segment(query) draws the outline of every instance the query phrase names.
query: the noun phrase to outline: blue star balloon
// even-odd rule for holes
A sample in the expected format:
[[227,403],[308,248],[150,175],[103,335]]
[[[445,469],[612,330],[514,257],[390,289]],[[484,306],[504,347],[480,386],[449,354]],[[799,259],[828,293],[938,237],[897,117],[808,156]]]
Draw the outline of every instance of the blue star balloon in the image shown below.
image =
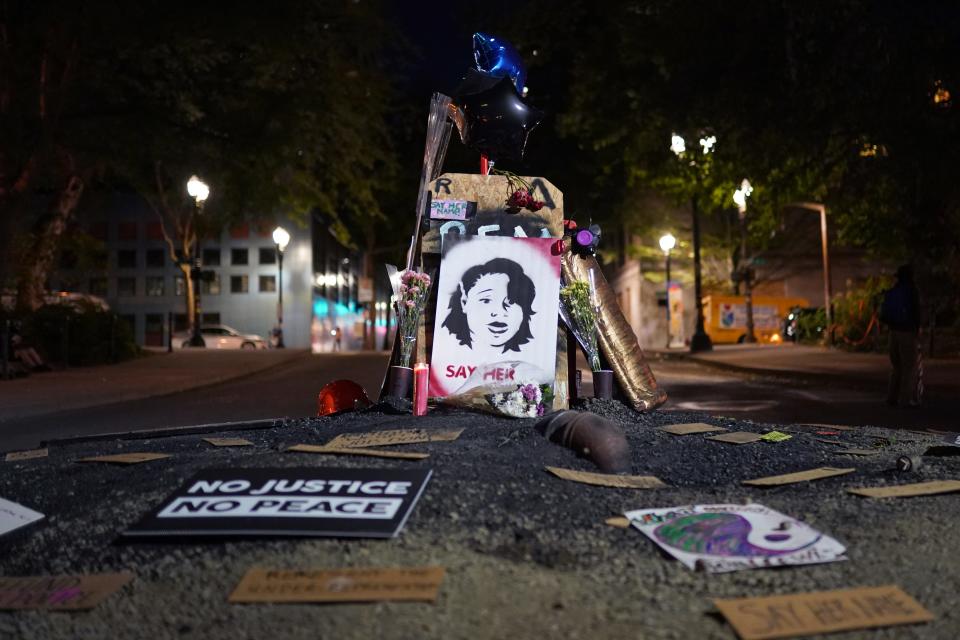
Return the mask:
[[522,96],[525,85],[526,70],[519,54],[510,43],[505,40],[478,32],[473,35],[473,50],[477,69],[497,77],[509,77],[518,91]]

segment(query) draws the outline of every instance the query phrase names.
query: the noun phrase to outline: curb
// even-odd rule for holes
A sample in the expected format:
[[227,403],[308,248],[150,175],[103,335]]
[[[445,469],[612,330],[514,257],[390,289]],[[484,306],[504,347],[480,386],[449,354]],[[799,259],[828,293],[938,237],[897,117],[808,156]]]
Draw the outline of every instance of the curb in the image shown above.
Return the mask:
[[272,418],[247,422],[243,421],[161,428],[138,431],[114,432],[102,434],[95,434],[58,438],[42,441],[40,447],[60,446],[105,440],[139,440],[225,431],[234,431],[271,428],[282,423],[287,418]]
[[[815,384],[822,384],[839,383],[848,388],[886,391],[888,383],[886,377],[852,377],[848,375],[840,374],[766,368],[746,366],[702,357],[685,352],[673,352],[651,351],[657,358],[665,360],[683,360],[713,368],[747,374],[798,381]],[[925,391],[940,394],[952,394],[960,392],[956,386],[940,384],[924,384]]]

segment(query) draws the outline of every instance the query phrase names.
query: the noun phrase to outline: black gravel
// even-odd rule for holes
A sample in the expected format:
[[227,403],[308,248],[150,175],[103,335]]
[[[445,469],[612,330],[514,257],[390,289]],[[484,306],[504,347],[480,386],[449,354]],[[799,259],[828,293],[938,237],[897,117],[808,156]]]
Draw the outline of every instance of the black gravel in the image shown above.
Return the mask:
[[[138,579],[90,613],[0,612],[0,638],[263,638],[621,638],[734,638],[732,630],[715,614],[710,599],[897,583],[938,617],[925,625],[847,633],[848,638],[956,638],[960,499],[958,494],[891,500],[869,500],[846,493],[845,488],[960,477],[960,457],[925,457],[918,472],[902,473],[893,470],[899,455],[919,455],[939,441],[936,435],[863,427],[834,436],[816,435],[817,428],[736,420],[689,412],[635,413],[620,403],[587,401],[583,407],[623,424],[631,448],[634,474],[659,476],[669,487],[657,490],[621,490],[582,485],[557,479],[542,469],[546,465],[593,471],[591,463],[544,439],[533,428],[536,420],[513,420],[452,410],[437,410],[423,418],[386,412],[382,406],[361,413],[286,421],[271,428],[227,431],[215,435],[248,438],[255,447],[214,448],[196,434],[140,440],[96,441],[53,447],[48,458],[0,464],[0,496],[45,513],[46,520],[0,538],[0,576],[37,575],[132,570]],[[434,475],[403,533],[396,540],[276,539],[165,544],[120,542],[117,535],[199,470],[210,467],[304,466],[433,468]],[[690,571],[663,554],[638,531],[605,526],[604,519],[630,509],[744,501],[758,502],[806,521],[847,545],[850,561],[823,565],[709,575]],[[321,568],[439,564],[449,570],[436,604],[300,605],[229,605],[225,599],[241,576],[254,565],[282,568]],[[457,441],[397,447],[431,454],[426,461],[407,461],[284,452],[293,443],[321,444],[339,433],[411,427],[466,429]],[[703,435],[671,436],[656,427],[685,422],[705,422],[736,431],[786,431],[794,437],[786,442],[733,445],[709,441]],[[854,474],[765,490],[740,486],[741,480],[822,466],[856,467]],[[129,466],[75,463],[81,457],[130,451],[169,452],[171,458]],[[869,458],[838,455],[841,446],[817,441],[825,438],[879,451]]]

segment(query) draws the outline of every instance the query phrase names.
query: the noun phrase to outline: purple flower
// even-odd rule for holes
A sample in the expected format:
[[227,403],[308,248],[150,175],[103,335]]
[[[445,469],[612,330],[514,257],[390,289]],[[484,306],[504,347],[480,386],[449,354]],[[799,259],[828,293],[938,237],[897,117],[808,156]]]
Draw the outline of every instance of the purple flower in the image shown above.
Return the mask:
[[537,400],[537,396],[538,388],[534,385],[529,384],[523,385],[520,389],[521,393],[526,401],[530,402],[534,402]]
[[543,404],[539,404],[537,407],[537,415],[538,417],[543,416],[545,412],[545,408]]
[[406,307],[411,309],[415,306],[415,302],[412,300],[407,300],[405,303]]

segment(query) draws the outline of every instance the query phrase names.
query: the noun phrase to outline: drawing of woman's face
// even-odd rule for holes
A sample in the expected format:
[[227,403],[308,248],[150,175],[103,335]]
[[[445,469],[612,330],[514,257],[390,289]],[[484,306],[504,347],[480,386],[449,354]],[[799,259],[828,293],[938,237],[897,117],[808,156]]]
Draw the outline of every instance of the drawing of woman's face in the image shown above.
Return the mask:
[[461,301],[472,339],[479,345],[493,347],[501,347],[515,336],[524,318],[523,308],[508,298],[509,275],[501,273],[494,273],[481,276]]

